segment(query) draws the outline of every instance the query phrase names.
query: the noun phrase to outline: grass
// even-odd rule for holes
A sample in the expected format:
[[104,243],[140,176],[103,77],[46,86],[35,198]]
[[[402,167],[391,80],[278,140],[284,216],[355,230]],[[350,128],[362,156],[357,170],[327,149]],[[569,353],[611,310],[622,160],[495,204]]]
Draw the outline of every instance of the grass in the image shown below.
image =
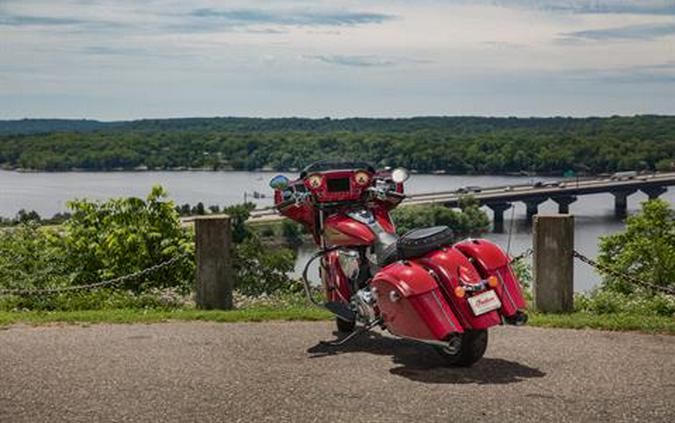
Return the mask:
[[330,319],[330,314],[317,308],[301,307],[290,307],[279,309],[272,309],[267,307],[225,311],[211,310],[169,310],[147,309],[122,309],[100,310],[70,311],[55,311],[51,312],[41,311],[15,312],[0,311],[0,327],[19,323],[37,325],[60,322],[65,323],[150,323],[170,321],[209,321],[229,323],[236,322],[254,322],[279,320],[284,321],[301,320],[312,321]]
[[565,328],[574,329],[597,329],[615,331],[637,331],[649,333],[661,333],[675,335],[675,317],[659,316],[652,316],[628,314],[592,314],[580,312],[568,314],[530,314],[529,326]]
[[[152,323],[170,321],[208,321],[228,323],[236,322],[283,321],[303,320],[307,321],[330,320],[332,315],[314,307],[304,306],[292,306],[278,309],[267,307],[227,311],[185,310],[126,309],[41,312],[36,311],[24,312],[0,312],[0,327],[16,324],[40,325],[52,323],[86,324],[93,323]],[[560,314],[535,314],[530,315],[529,325],[538,327],[580,329],[598,329],[616,331],[637,331],[651,333],[675,334],[675,318],[669,317],[616,314],[595,315],[584,313]]]

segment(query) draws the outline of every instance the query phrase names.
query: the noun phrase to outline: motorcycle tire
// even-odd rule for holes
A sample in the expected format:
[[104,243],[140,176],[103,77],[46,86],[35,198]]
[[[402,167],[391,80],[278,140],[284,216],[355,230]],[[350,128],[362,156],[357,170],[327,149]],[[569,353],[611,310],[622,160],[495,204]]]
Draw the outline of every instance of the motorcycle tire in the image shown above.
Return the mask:
[[454,366],[469,367],[479,361],[483,356],[486,350],[488,342],[488,330],[468,330],[461,334],[461,346],[454,352],[447,347],[435,346],[436,351],[444,358],[447,364]]
[[356,322],[352,321],[347,321],[342,319],[338,317],[336,317],[336,323],[338,332],[345,333],[350,333],[354,331]]

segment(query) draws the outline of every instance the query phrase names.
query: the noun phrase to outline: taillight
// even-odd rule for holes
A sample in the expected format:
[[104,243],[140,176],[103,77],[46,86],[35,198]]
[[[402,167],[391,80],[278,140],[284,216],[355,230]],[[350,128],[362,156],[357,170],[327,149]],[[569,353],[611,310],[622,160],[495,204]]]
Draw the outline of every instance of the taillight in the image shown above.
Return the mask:
[[487,279],[488,285],[492,288],[496,288],[498,285],[498,278],[495,276],[491,276]]

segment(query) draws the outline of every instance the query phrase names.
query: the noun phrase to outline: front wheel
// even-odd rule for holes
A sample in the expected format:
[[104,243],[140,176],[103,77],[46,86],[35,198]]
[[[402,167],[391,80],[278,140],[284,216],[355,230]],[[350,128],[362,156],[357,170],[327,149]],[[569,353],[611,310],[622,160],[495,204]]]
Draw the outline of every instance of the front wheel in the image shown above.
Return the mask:
[[484,329],[482,330],[467,330],[464,333],[453,338],[449,341],[447,346],[435,346],[436,351],[444,358],[449,365],[467,367],[473,365],[482,358],[486,350],[488,341],[488,331]]

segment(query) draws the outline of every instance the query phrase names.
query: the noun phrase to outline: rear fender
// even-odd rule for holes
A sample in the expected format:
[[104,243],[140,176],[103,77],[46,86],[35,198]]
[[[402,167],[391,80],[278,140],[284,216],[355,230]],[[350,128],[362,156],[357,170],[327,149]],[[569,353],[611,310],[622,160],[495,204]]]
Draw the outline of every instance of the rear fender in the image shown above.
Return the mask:
[[445,340],[452,333],[463,333],[463,328],[443,296],[435,280],[425,268],[413,262],[396,262],[385,267],[375,275],[371,284],[374,289],[377,304],[382,316],[384,324],[390,332],[399,336],[425,340]]
[[491,276],[496,276],[499,282],[496,291],[502,303],[501,311],[504,316],[512,316],[520,309],[524,309],[526,304],[522,294],[522,290],[510,265],[510,260],[506,253],[498,246],[490,241],[482,239],[472,239],[459,242],[453,247],[462,252],[474,265],[483,278]]
[[[501,248],[492,242],[482,239],[468,239],[455,244],[454,247],[470,258],[480,272],[482,270],[486,272],[490,272],[509,264],[510,260]],[[484,277],[490,276],[486,273],[480,276]]]

